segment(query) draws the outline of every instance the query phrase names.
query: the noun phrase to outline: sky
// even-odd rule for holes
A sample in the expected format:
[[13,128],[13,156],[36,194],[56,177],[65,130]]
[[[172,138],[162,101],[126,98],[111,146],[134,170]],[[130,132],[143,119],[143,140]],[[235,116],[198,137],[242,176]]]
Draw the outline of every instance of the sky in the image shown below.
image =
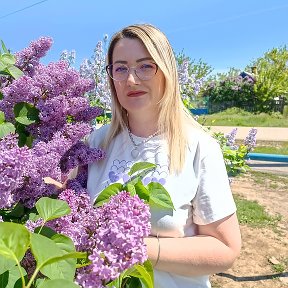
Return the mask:
[[90,58],[97,43],[106,33],[110,37],[116,32],[125,26],[137,23],[150,23],[161,29],[167,36],[176,54],[183,51],[185,55],[196,61],[202,60],[213,68],[213,73],[228,71],[232,67],[243,70],[247,66],[273,48],[288,45],[288,0],[282,0],[176,0],[148,0],[136,1],[112,0],[108,1],[86,0],[77,1],[69,0],[0,0],[0,38],[12,52],[16,52],[28,46],[31,41],[43,36],[49,36],[53,38],[53,45],[47,55],[43,58],[42,63],[47,64],[58,60],[63,50],[75,50],[77,56],[75,65],[76,69],[85,58]]

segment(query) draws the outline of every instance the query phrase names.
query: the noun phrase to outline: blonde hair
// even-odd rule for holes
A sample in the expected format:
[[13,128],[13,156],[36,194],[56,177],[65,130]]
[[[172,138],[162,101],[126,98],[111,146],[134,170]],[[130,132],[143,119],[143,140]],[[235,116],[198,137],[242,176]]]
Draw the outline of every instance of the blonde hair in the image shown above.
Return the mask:
[[[187,146],[188,142],[185,123],[189,122],[194,126],[199,126],[185,107],[183,103],[180,95],[178,78],[176,62],[172,48],[166,36],[157,28],[149,24],[136,24],[124,28],[113,36],[109,44],[107,59],[108,65],[112,63],[114,47],[119,40],[124,38],[137,39],[142,42],[155,62],[159,67],[163,73],[165,78],[165,88],[163,96],[159,103],[159,109],[158,128],[161,134],[163,134],[168,143],[169,163],[169,167],[170,173],[179,173],[183,168],[185,161]],[[127,127],[128,121],[127,116],[127,112],[119,103],[113,81],[110,77],[109,80],[112,99],[112,116],[110,128],[103,143],[103,148],[107,148],[112,139]]]

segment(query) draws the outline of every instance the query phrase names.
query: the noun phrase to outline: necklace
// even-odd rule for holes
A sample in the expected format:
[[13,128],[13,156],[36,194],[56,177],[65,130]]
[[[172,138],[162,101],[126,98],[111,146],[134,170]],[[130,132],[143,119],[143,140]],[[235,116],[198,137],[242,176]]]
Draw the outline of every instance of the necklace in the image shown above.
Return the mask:
[[129,127],[127,125],[128,134],[131,141],[134,147],[131,151],[131,155],[133,159],[137,158],[140,154],[140,146],[141,146],[146,143],[151,139],[156,136],[159,132],[159,130],[158,130],[154,133],[146,138],[144,140],[137,144],[136,143],[134,139],[131,131]]

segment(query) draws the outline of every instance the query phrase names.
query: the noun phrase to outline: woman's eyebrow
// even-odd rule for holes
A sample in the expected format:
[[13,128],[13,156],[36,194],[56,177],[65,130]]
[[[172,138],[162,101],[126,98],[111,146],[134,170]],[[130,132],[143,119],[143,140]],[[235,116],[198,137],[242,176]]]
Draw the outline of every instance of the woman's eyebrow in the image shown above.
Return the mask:
[[[153,60],[153,58],[151,57],[146,57],[142,58],[136,60],[137,63],[148,60]],[[114,64],[118,63],[122,64],[126,64],[129,62],[127,61],[122,60],[118,60],[114,62]]]
[[153,60],[153,58],[151,57],[143,57],[145,58],[141,58],[135,61],[138,62],[136,63],[148,60]]

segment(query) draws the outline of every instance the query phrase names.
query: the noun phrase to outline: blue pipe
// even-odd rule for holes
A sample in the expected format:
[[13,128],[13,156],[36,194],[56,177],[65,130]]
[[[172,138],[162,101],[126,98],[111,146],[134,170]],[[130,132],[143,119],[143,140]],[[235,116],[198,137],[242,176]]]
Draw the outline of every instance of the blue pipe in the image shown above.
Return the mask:
[[248,153],[247,158],[251,160],[267,161],[276,162],[283,162],[288,163],[288,155],[274,154],[255,153]]

